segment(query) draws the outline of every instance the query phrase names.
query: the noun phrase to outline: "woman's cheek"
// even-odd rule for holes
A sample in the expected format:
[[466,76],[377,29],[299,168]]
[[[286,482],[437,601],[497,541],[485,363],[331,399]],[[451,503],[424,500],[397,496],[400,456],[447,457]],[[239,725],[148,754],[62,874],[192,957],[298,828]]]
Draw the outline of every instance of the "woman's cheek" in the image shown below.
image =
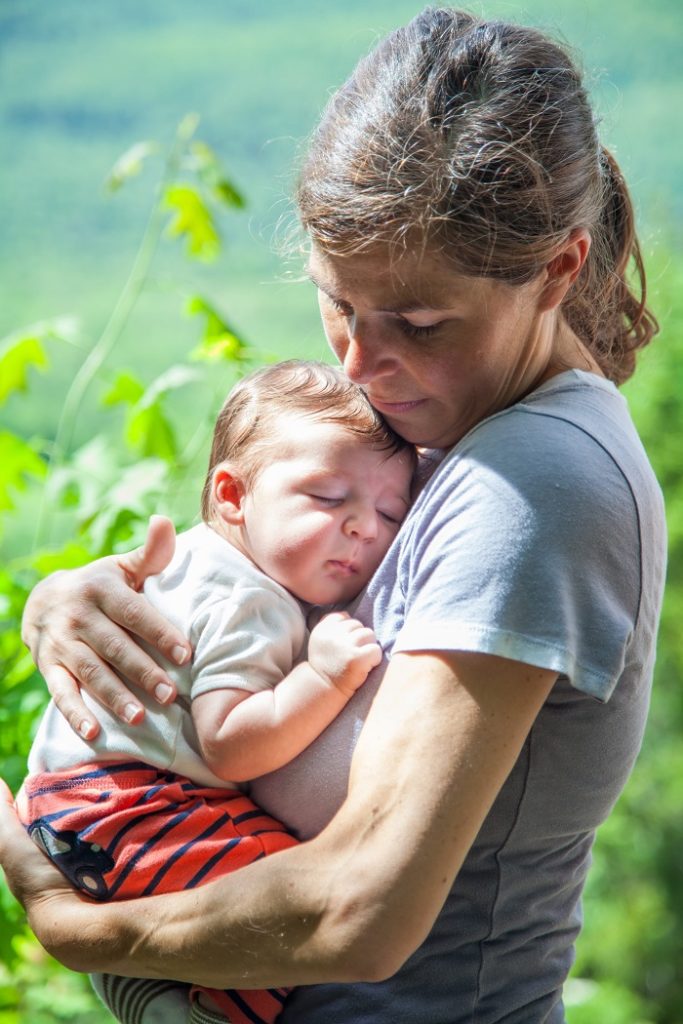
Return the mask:
[[326,312],[321,308],[321,315],[323,328],[326,338],[329,347],[341,363],[343,361],[348,341],[348,337],[345,321],[339,322],[339,317]]

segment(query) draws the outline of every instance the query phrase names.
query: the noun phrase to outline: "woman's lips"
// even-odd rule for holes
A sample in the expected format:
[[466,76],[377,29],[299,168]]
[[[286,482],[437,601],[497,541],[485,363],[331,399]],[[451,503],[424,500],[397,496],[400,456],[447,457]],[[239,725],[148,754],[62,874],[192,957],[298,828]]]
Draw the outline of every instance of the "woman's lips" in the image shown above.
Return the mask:
[[427,399],[421,399],[409,401],[389,401],[380,399],[368,393],[367,397],[371,404],[379,411],[389,415],[409,412],[422,405]]

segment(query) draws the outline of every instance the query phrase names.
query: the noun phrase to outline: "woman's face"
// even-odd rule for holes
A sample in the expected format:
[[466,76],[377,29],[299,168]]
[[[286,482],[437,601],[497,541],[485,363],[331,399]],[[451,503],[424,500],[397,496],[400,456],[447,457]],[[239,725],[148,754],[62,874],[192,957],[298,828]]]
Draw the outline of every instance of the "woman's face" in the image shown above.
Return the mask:
[[555,317],[542,311],[543,282],[540,278],[522,286],[512,286],[486,278],[461,276],[436,255],[407,253],[396,259],[384,247],[367,254],[341,257],[313,250],[307,271],[318,290],[321,314],[328,341],[350,379],[362,386],[371,402],[398,433],[411,442],[428,447],[450,447],[476,423],[511,404],[555,371]]

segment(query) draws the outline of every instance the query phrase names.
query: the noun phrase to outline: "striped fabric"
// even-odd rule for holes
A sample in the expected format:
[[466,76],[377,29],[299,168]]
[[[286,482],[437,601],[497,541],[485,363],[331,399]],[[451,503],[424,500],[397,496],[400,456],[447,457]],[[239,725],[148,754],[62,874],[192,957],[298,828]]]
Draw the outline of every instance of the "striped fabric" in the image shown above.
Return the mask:
[[[96,899],[122,899],[190,889],[297,843],[281,824],[268,816],[238,790],[207,788],[183,777],[136,762],[120,764],[84,766],[68,772],[30,776],[25,785],[29,818],[24,822],[32,838],[75,886]],[[287,992],[284,988],[264,991],[206,991],[233,1024],[271,1024],[281,1012]],[[138,988],[128,991],[127,1000],[143,1005],[148,991],[143,981]]]

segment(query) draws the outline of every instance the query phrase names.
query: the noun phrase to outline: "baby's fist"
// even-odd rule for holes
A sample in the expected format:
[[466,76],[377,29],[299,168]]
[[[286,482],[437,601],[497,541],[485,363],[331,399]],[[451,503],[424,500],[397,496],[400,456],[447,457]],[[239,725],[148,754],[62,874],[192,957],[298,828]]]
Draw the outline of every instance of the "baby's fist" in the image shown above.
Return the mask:
[[370,671],[381,662],[382,652],[372,629],[363,625],[359,620],[351,618],[346,612],[333,612],[324,616],[311,632],[309,641],[308,654],[309,663],[326,681],[350,696],[364,683]]

